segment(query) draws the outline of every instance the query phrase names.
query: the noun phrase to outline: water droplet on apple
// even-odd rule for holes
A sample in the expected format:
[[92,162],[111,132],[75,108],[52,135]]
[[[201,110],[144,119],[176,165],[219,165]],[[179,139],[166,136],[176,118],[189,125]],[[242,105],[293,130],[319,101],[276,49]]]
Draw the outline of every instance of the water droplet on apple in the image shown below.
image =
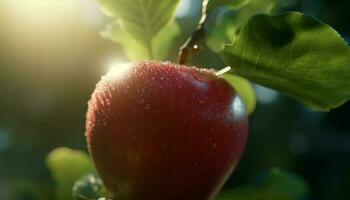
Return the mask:
[[150,110],[151,106],[152,105],[148,104],[146,105],[145,105],[144,109],[146,110]]
[[141,104],[144,104],[145,101],[144,98],[141,98],[140,101]]
[[109,107],[111,104],[111,103],[110,99],[106,99],[106,103]]

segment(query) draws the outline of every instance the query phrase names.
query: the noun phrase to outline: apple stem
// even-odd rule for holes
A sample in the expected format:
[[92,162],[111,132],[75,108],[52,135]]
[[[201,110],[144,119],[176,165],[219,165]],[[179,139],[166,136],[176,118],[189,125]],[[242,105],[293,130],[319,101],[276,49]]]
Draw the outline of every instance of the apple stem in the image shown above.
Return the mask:
[[221,76],[226,73],[230,71],[232,69],[231,66],[228,66],[222,69],[217,72],[216,71],[216,76]]

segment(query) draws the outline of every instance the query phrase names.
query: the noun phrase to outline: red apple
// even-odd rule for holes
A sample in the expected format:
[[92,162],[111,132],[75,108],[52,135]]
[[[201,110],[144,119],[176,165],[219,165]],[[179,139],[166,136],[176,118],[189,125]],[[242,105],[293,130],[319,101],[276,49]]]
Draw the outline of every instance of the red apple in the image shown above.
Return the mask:
[[248,130],[247,119],[241,99],[230,85],[224,80],[216,76],[214,71],[174,64],[167,62],[145,61],[140,62],[124,64],[112,70],[98,83],[89,103],[87,115],[86,132],[88,147],[102,180],[114,199],[127,200],[206,200],[211,199],[221,188],[234,169],[245,147]]

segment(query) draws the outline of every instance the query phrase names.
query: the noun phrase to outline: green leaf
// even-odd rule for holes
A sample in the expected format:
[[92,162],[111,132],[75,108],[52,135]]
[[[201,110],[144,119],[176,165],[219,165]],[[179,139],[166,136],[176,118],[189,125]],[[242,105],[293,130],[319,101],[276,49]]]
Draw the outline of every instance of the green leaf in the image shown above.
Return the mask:
[[142,41],[146,41],[146,39],[151,38],[155,34],[170,21],[173,17],[179,0],[98,0],[101,8],[105,13],[107,15],[119,19],[126,29],[127,30],[134,30],[130,33],[135,36]]
[[303,178],[295,174],[275,168],[268,173],[260,176],[258,180],[250,185],[246,186],[242,186],[235,189],[226,190],[222,192],[217,196],[216,200],[280,200],[300,200],[307,199],[310,190],[308,185]]
[[152,41],[154,57],[159,60],[163,60],[167,59],[169,51],[170,51],[174,40],[180,33],[181,31],[180,26],[176,21],[172,20],[156,35],[155,36]]
[[46,159],[46,163],[57,186],[56,191],[56,196],[58,200],[67,200],[72,199],[72,187],[76,180],[77,180],[83,176],[91,173],[95,173],[95,169],[93,164],[90,159],[89,155],[84,152],[67,148],[57,148],[49,153]]
[[[133,61],[137,60],[141,60],[150,59],[150,56],[147,47],[129,35],[127,31],[121,28],[117,20],[107,25],[105,29],[101,32],[101,36],[107,39],[109,39],[117,43],[121,44],[122,47],[125,54],[128,59]],[[175,37],[180,33],[180,26],[176,21],[172,20],[153,37],[151,43],[153,51],[153,59],[162,60],[167,59],[168,53],[170,50]]]
[[237,9],[248,4],[252,1],[255,1],[253,0],[209,0],[207,7],[207,10],[210,11],[215,9],[221,6],[224,6],[233,9]]
[[[109,38],[111,38],[115,41],[121,43],[128,57],[133,60],[148,59],[162,59],[167,52],[165,48],[161,55],[157,48],[159,43],[168,48],[177,32],[178,27],[176,23],[173,22],[176,8],[178,4],[179,0],[98,0],[101,8],[108,16],[115,18],[115,21],[107,29],[103,34]],[[165,40],[161,42],[156,37],[160,37]]]
[[120,44],[123,49],[124,52],[126,57],[131,60],[139,60],[148,59],[149,57],[149,53],[147,47],[143,45],[143,44],[131,37],[125,29],[121,28],[119,22],[118,24],[118,20],[114,20],[114,21],[107,25],[104,30],[100,32],[101,36],[105,38],[113,41]]
[[350,98],[350,52],[349,48],[345,42],[336,31],[329,26],[309,17],[297,12],[291,12],[284,14],[275,16],[259,15],[253,17],[243,27],[238,38],[231,45],[227,45],[220,54],[226,64],[231,66],[235,74],[242,76],[254,82],[282,92],[302,102],[309,107],[316,110],[327,111],[344,103]]
[[[205,39],[205,43],[212,51],[217,52],[223,50],[226,44],[231,44],[236,38],[238,36],[239,30],[252,16],[259,14],[270,14],[274,10],[278,8],[280,4],[278,0],[260,0],[238,1],[240,2],[244,2],[241,7],[219,6],[222,5],[226,5],[229,3],[239,2],[237,1],[228,1],[223,0],[219,1],[210,1],[208,5],[209,6],[211,5],[210,2],[215,2],[215,9],[210,10],[208,14],[207,19],[204,25],[206,32]],[[214,5],[211,6],[214,7]]]
[[256,97],[255,92],[251,84],[247,79],[231,74],[226,73],[226,74],[223,75],[223,77],[237,92],[242,99],[245,105],[247,114],[251,114],[254,110],[256,105]]
[[217,53],[223,50],[226,44],[230,44],[236,36],[239,28],[243,22],[238,17],[236,12],[226,7],[220,7],[209,14],[206,21],[204,25],[206,30],[205,37],[205,42],[206,46],[210,48],[213,51]]
[[74,200],[96,200],[102,197],[103,198],[107,197],[108,195],[107,191],[104,186],[101,179],[95,175],[91,174],[87,175],[77,181],[76,181],[73,187],[73,196]]

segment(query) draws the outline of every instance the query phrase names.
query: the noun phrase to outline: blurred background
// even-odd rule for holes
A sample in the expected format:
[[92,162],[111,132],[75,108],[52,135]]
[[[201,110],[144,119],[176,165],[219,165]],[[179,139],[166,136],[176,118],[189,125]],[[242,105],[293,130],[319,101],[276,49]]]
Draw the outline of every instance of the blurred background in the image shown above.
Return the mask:
[[[97,81],[114,64],[127,61],[118,45],[102,38],[99,33],[110,20],[104,17],[93,0],[0,0],[0,200],[43,199],[52,191],[53,183],[45,163],[45,157],[48,152],[56,147],[65,146],[86,151],[84,132],[87,103]],[[256,86],[258,105],[255,112],[251,117],[250,136],[246,152],[237,170],[228,182],[227,187],[233,187],[244,184],[257,175],[273,167],[279,167],[296,173],[304,177],[311,187],[311,199],[327,200],[331,199],[344,200],[350,199],[350,116],[350,102],[328,113],[312,112],[297,102],[272,90]],[[287,10],[298,10],[315,17],[332,26],[349,42],[350,36],[350,0],[291,0],[293,6]],[[173,54],[195,28],[199,15],[201,0],[182,0],[177,13],[177,20],[182,28],[182,34],[178,36]],[[204,54],[194,58],[192,64],[211,66],[218,63],[217,59]]]

